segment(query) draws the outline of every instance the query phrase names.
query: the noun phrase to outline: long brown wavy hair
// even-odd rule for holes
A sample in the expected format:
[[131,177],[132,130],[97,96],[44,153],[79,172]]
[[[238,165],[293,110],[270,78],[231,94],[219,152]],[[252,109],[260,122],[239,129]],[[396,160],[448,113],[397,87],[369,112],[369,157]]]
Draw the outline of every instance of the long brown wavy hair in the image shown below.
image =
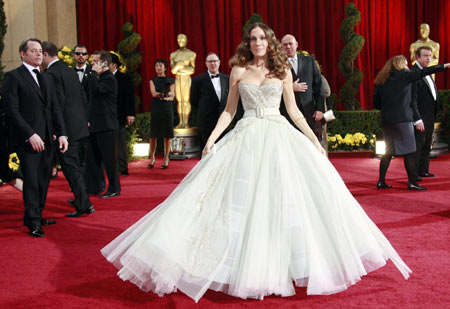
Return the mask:
[[377,75],[374,80],[374,85],[379,85],[384,84],[391,73],[392,71],[397,70],[407,69],[407,62],[406,58],[402,55],[398,55],[389,59]]
[[243,35],[242,41],[238,46],[235,55],[230,59],[229,64],[231,68],[236,65],[240,66],[244,66],[249,62],[255,58],[250,49],[250,34],[252,30],[258,27],[264,31],[268,41],[267,54],[268,63],[266,64],[269,71],[266,77],[275,77],[283,80],[286,76],[286,69],[290,69],[290,65],[288,60],[287,53],[282,48],[281,44],[277,39],[272,29],[264,23],[257,22],[248,26]]

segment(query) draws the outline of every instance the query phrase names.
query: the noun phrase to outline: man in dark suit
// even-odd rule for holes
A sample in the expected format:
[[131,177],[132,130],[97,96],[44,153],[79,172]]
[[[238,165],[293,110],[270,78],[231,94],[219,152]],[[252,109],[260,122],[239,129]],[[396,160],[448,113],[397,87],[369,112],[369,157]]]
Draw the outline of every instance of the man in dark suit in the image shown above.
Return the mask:
[[66,129],[70,143],[68,150],[59,156],[63,172],[74,194],[75,198],[73,202],[76,212],[69,213],[65,216],[72,217],[78,217],[84,214],[90,214],[95,211],[89,199],[86,189],[83,172],[79,156],[80,141],[86,139],[89,135],[87,113],[87,99],[83,88],[79,82],[77,74],[58,59],[58,48],[52,43],[47,41],[42,43],[43,53],[43,65],[46,69],[45,73],[51,78],[54,87],[56,91],[58,102],[63,115]]
[[[282,46],[287,53],[290,62],[292,67],[291,72],[293,76],[294,83],[293,87],[296,101],[298,107],[304,116],[309,125],[320,141],[322,138],[322,124],[323,114],[325,110],[323,94],[321,76],[320,72],[316,65],[313,57],[300,54],[297,54],[298,43],[294,36],[287,34],[281,39]],[[296,127],[290,118],[286,110],[284,102],[282,102],[280,108],[281,114],[285,116],[294,127]]]
[[208,71],[197,76],[192,80],[191,95],[191,103],[193,107],[197,109],[197,124],[200,140],[201,150],[204,147],[209,136],[215,127],[220,115],[225,108],[227,100],[229,88],[229,76],[219,72],[220,62],[220,57],[215,53],[211,52],[207,54],[205,63]]
[[52,144],[53,136],[57,137],[60,151],[64,153],[68,147],[67,136],[62,115],[51,80],[44,74],[40,73],[39,68],[42,63],[42,49],[41,42],[35,38],[24,40],[20,45],[19,50],[23,65],[5,74],[2,87],[3,101],[6,111],[10,119],[14,134],[13,138],[21,164],[24,179],[23,190],[23,196],[25,209],[23,221],[25,226],[29,227],[32,237],[44,237],[41,226],[57,223],[54,221],[43,218],[42,213],[44,209],[51,174],[53,153]]
[[[121,190],[117,160],[116,146],[117,140],[118,121],[117,110],[117,94],[118,88],[116,79],[109,69],[111,61],[111,56],[109,52],[102,50],[94,53],[92,70],[95,72],[88,78],[90,95],[89,98],[88,111],[91,139],[90,139],[96,165],[99,166],[103,163],[108,179],[108,188],[106,193],[101,196],[103,198],[108,198],[120,195]],[[87,168],[86,173],[96,173],[96,171]],[[101,183],[96,183],[97,188],[100,189]]]
[[117,155],[119,171],[122,176],[129,176],[128,169],[127,147],[126,138],[126,128],[134,123],[135,115],[135,98],[133,81],[129,75],[121,72],[118,69],[121,65],[119,57],[111,52],[112,61],[110,65],[110,70],[114,75],[116,77],[118,85],[118,94],[117,98],[118,112],[119,127],[117,131]]
[[[418,177],[419,181],[423,177],[434,177],[434,174],[429,173],[429,169],[430,155],[432,143],[432,138],[436,114],[438,110],[437,97],[437,89],[433,79],[429,74],[413,84],[412,91],[415,95],[419,113],[420,120],[414,123],[415,127],[416,153],[416,162]],[[422,46],[417,49],[415,55],[417,62],[410,68],[413,71],[428,67],[432,59],[432,49],[427,46]]]

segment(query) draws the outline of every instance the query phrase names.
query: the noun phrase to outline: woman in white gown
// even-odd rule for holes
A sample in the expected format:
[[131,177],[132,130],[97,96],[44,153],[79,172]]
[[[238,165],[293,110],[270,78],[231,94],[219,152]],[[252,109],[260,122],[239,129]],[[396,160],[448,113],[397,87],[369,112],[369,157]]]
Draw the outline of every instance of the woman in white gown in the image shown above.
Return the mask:
[[[332,165],[323,154],[323,149],[295,104],[289,62],[273,32],[268,26],[258,23],[249,27],[231,62],[230,90],[227,105],[205,147],[202,159],[183,180],[166,200],[102,249],[102,254],[119,269],[118,276],[135,284],[144,291],[152,291],[161,296],[179,289],[197,302],[209,288],[239,297],[262,299],[267,295],[289,296],[295,294],[294,284],[307,287],[307,294],[330,294],[344,290],[369,272],[384,265],[390,258],[406,279],[411,271],[353,197]],[[246,112],[234,129],[215,145],[216,140],[231,121],[240,96]],[[278,111],[282,94],[288,113],[304,134],[297,132]]]

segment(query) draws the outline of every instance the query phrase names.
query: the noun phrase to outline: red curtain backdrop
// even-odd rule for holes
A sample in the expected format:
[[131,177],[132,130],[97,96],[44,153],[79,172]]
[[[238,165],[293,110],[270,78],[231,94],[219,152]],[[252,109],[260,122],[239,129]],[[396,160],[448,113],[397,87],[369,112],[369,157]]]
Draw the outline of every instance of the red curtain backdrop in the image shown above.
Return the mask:
[[[148,111],[152,103],[149,88],[149,80],[155,76],[154,61],[158,58],[165,58],[169,63],[169,55],[178,48],[176,37],[178,33],[185,33],[188,38],[188,48],[197,53],[195,76],[206,70],[204,62],[205,56],[209,51],[216,51],[222,59],[221,71],[229,73],[228,61],[234,54],[235,50],[241,39],[243,25],[254,12],[260,14],[265,22],[274,30],[279,40],[286,33],[293,34],[299,42],[300,48],[314,54],[323,68],[323,73],[329,82],[333,93],[337,93],[345,81],[338,69],[338,63],[343,44],[339,34],[339,27],[345,16],[345,7],[349,0],[241,0],[78,0],[78,42],[87,45],[90,52],[99,49],[117,50],[117,45],[122,38],[121,27],[125,22],[130,21],[142,38],[139,48],[142,52],[143,60],[140,69],[142,77],[142,85],[139,90],[142,100],[140,111]],[[363,109],[372,109],[373,79],[389,57],[402,53],[409,59],[409,45],[419,38],[419,25],[426,22],[431,26],[430,38],[440,43],[440,63],[450,62],[450,46],[448,33],[450,33],[450,1],[436,0],[355,0],[355,5],[361,12],[361,23],[354,29],[365,38],[366,42],[361,52],[355,61],[356,66],[364,72],[364,79],[358,94]],[[450,89],[450,72],[436,74],[437,89]]]

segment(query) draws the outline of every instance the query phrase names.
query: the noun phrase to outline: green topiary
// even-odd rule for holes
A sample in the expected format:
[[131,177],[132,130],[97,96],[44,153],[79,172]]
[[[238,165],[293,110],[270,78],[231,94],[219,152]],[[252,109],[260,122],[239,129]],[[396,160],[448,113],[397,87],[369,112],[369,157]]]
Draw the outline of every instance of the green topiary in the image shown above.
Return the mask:
[[253,13],[247,21],[243,27],[243,32],[244,34],[248,27],[248,26],[256,22],[258,22],[263,23],[263,19],[262,19],[261,15],[257,14],[258,13]]
[[441,122],[441,126],[442,128],[446,133],[450,133],[450,90],[441,90],[439,91],[438,92],[438,105],[440,109],[439,110],[436,118],[436,122]]
[[4,70],[4,66],[2,66],[1,59],[2,54],[4,49],[4,37],[6,33],[7,29],[6,18],[4,8],[4,1],[0,0],[0,84],[3,79],[4,73],[3,68]]
[[[142,80],[141,75],[137,71],[142,61],[142,58],[140,54],[141,51],[137,49],[141,39],[141,36],[137,33],[133,31],[133,25],[127,21],[122,28],[122,32],[124,39],[118,43],[118,51],[123,60],[126,67],[126,73],[128,73],[132,79],[135,87],[139,86]],[[138,103],[140,103],[140,99],[136,95],[136,108],[138,107]]]
[[358,54],[361,50],[365,42],[364,38],[360,35],[354,32],[354,27],[361,21],[360,11],[356,9],[354,3],[350,2],[345,8],[346,17],[343,21],[340,28],[340,34],[346,45],[344,47],[341,53],[338,65],[339,69],[343,76],[347,78],[347,82],[343,86],[340,91],[340,100],[346,109],[351,109],[353,110],[360,109],[360,102],[355,97],[363,78],[363,73],[354,66],[354,61]]

